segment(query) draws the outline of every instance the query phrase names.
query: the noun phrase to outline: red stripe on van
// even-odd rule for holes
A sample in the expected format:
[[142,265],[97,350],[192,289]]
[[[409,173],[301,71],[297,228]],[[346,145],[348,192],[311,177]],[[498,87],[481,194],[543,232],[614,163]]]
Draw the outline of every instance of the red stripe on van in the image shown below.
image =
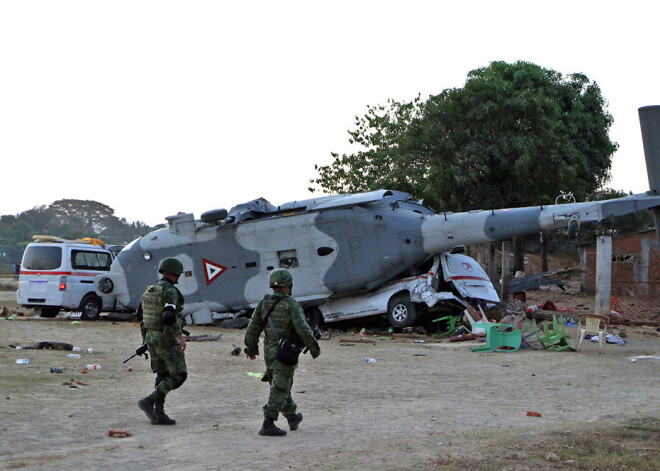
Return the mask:
[[94,277],[99,273],[87,272],[78,272],[56,271],[37,271],[21,270],[20,273],[22,275],[44,275],[77,276],[87,276]]
[[490,279],[481,277],[471,276],[454,276],[450,278],[453,280],[473,280],[486,281],[490,282]]

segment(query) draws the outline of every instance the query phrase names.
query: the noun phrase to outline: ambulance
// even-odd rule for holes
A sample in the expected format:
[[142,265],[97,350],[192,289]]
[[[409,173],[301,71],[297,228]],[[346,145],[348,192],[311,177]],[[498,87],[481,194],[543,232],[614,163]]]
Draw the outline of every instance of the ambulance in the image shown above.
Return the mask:
[[22,259],[17,296],[17,303],[23,306],[33,308],[37,316],[53,318],[62,310],[80,312],[81,319],[94,320],[99,318],[101,312],[125,310],[112,296],[98,295],[94,287],[94,278],[98,275],[108,272],[113,259],[122,247],[118,246],[105,247],[99,239],[86,239],[68,240],[52,236],[35,235],[32,242],[27,246]]

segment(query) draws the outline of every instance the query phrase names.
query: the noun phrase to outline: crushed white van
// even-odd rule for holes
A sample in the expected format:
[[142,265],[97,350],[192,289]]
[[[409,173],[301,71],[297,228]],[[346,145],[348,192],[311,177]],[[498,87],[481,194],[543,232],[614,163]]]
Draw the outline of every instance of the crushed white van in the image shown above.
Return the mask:
[[329,323],[377,315],[387,316],[389,323],[394,327],[406,327],[421,323],[429,331],[437,330],[440,325],[432,320],[447,314],[461,312],[467,307],[480,301],[486,303],[499,303],[500,299],[487,274],[476,260],[466,255],[446,252],[437,255],[428,262],[432,264],[425,273],[392,281],[373,292],[341,298],[334,298],[319,306],[324,322]]
[[27,246],[22,259],[17,296],[17,304],[34,308],[36,314],[42,317],[54,317],[62,310],[81,312],[81,319],[96,320],[103,311],[123,310],[123,306],[117,304],[114,297],[97,295],[94,286],[94,277],[109,271],[112,260],[122,247],[116,246],[106,248],[99,239],[80,239],[71,241],[52,236],[44,236],[34,235],[34,242]]

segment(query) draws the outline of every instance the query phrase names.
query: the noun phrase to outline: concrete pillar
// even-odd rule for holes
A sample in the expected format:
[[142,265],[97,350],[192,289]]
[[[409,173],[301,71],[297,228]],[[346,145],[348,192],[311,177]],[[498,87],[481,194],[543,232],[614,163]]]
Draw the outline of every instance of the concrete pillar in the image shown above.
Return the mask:
[[502,275],[501,298],[501,303],[508,303],[509,293],[510,265],[511,240],[506,240],[502,242],[502,265]]
[[650,242],[647,234],[640,239],[640,253],[638,257],[636,256],[633,263],[633,285],[635,294],[646,298],[649,294],[649,281],[650,247]]
[[611,236],[599,236],[597,239],[596,283],[595,306],[595,313],[601,315],[609,316],[611,310],[610,306],[611,300],[611,281],[612,249],[612,241]]

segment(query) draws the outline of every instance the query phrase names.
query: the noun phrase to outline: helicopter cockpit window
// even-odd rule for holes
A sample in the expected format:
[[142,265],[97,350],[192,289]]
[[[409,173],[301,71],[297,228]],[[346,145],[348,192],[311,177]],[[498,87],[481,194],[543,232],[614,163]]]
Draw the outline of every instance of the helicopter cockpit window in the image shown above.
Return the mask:
[[286,250],[277,252],[279,263],[279,267],[289,269],[294,268],[298,266],[298,262],[297,253],[295,249],[290,250]]

